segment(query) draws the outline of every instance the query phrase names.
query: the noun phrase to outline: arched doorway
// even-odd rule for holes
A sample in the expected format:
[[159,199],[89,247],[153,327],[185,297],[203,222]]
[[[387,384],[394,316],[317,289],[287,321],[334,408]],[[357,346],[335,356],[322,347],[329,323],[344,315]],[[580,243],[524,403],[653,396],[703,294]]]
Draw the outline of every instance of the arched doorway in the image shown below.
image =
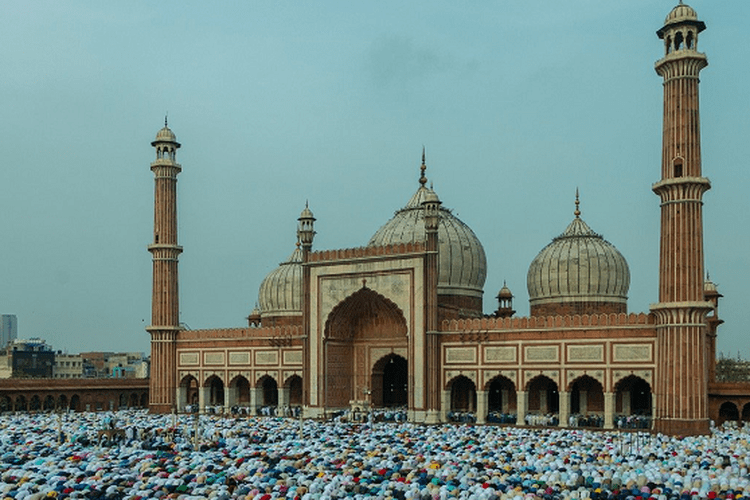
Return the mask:
[[474,412],[476,409],[476,387],[473,381],[464,375],[459,375],[452,380],[450,385],[451,401],[451,411],[456,412]]
[[[383,380],[378,373],[378,380],[373,380],[374,371],[368,369],[372,360],[367,360],[368,348],[374,346],[406,350],[407,340],[407,326],[405,318],[399,307],[391,301],[363,284],[362,288],[353,293],[333,308],[326,321],[325,330],[324,354],[325,358],[324,405],[330,408],[347,408],[350,401],[363,399],[365,392],[369,390],[374,405],[399,405],[403,402],[408,403],[408,399],[404,394],[400,380],[402,365],[389,370],[389,394],[386,399],[382,389]],[[393,398],[390,394],[390,384],[394,385]]]
[[230,382],[230,390],[234,392],[233,404],[241,406],[249,406],[251,401],[250,392],[250,382],[243,376],[239,375]]
[[220,406],[224,405],[224,383],[218,376],[213,375],[206,380],[205,387],[209,388],[206,404],[213,406]]
[[183,410],[188,405],[194,406],[199,404],[199,386],[198,381],[193,375],[187,375],[180,381],[180,393],[182,396],[182,400],[178,403]]
[[406,359],[396,354],[390,354],[380,359],[373,367],[371,379],[371,402],[373,407],[404,407],[408,406],[408,364]]
[[261,378],[258,383],[259,388],[261,388],[262,396],[262,406],[269,406],[274,407],[278,405],[278,385],[275,379],[267,375]]
[[70,404],[69,409],[75,411],[80,411],[81,410],[80,405],[80,396],[76,394],[75,394],[71,397],[70,402]]
[[488,421],[495,422],[509,422],[508,416],[516,411],[516,390],[515,385],[509,378],[502,376],[497,376],[491,379],[487,387],[487,395],[488,401],[487,405],[488,417]]
[[42,403],[40,397],[37,395],[33,395],[29,403],[29,410],[32,411],[38,411],[42,408]]
[[43,408],[45,411],[49,411],[54,410],[56,405],[54,396],[50,395],[47,395],[44,400],[43,404]]
[[303,389],[302,378],[297,375],[293,375],[287,380],[287,384],[289,392],[289,406],[302,406],[303,402]]
[[66,395],[65,394],[61,394],[58,399],[57,402],[57,408],[63,410],[69,409],[68,408],[68,399]]
[[531,380],[527,385],[528,401],[528,409],[529,413],[543,415],[559,413],[559,395],[557,383],[548,377],[540,375]]
[[572,385],[570,390],[571,404],[570,409],[572,413],[587,415],[592,413],[603,414],[604,410],[604,400],[603,389],[601,383],[592,377],[584,375],[575,380]]
[[650,416],[652,412],[652,398],[650,385],[643,379],[634,375],[631,375],[619,381],[616,385],[616,412],[623,414],[627,416],[634,415]]
[[28,407],[26,399],[23,395],[20,395],[16,397],[16,398],[14,407],[15,411],[27,411]]
[[12,402],[10,397],[8,396],[4,396],[0,397],[0,411],[4,412],[13,410],[12,409]]
[[720,406],[719,413],[719,420],[716,424],[720,425],[727,421],[734,422],[739,421],[740,417],[739,411],[737,407],[734,403],[730,402],[725,402]]
[[128,404],[130,408],[137,408],[139,405],[138,393],[131,393]]

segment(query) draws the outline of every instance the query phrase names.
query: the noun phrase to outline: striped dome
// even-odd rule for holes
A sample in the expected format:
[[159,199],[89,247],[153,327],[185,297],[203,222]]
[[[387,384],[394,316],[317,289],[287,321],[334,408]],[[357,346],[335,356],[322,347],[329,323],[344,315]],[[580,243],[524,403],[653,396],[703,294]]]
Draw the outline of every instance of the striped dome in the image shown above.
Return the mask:
[[698,21],[697,12],[693,8],[685,4],[680,3],[680,4],[674,7],[667,16],[665,20],[665,25],[686,21]]
[[298,245],[288,259],[267,275],[259,287],[258,306],[262,317],[299,315],[302,311],[302,251]]
[[531,306],[561,303],[613,303],[626,304],[630,278],[628,265],[624,257],[614,246],[592,230],[577,214],[564,232],[543,249],[531,263],[527,276],[527,285]]
[[[438,293],[448,295],[461,295],[481,298],[486,277],[486,256],[482,245],[472,230],[447,209],[441,206],[438,230],[439,252],[439,270]],[[368,246],[381,246],[402,243],[424,242],[426,238],[423,203],[434,192],[422,183],[405,207],[397,211],[394,216],[375,233],[369,241]]]

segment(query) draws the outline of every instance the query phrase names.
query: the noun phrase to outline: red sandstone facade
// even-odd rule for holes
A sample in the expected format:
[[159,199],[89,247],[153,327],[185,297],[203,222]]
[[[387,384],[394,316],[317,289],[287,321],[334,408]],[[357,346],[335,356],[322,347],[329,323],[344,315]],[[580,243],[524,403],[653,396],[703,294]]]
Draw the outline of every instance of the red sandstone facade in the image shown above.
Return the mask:
[[[653,417],[652,430],[672,434],[707,433],[710,419],[721,419],[722,398],[750,406],[747,387],[711,384],[720,294],[703,279],[702,194],[711,186],[701,173],[697,75],[706,64],[706,56],[697,52],[697,36],[704,27],[690,7],[680,4],[670,13],[658,36],[665,40],[666,55],[655,67],[664,80],[664,128],[661,179],[652,188],[661,199],[661,240],[658,302],[649,313],[628,314],[625,300],[630,275],[623,257],[581,220],[577,201],[574,221],[561,236],[546,258],[538,262],[531,317],[513,317],[512,294],[504,286],[496,314],[482,314],[480,289],[484,282],[484,252],[472,232],[441,206],[438,196],[426,186],[424,153],[418,192],[363,248],[312,251],[315,219],[306,206],[298,220],[298,251],[271,280],[274,303],[250,314],[248,328],[187,331],[179,328],[177,288],[176,177],[180,170],[173,153],[179,146],[169,128],[162,129],[153,144],[157,148],[155,212],[153,305],[151,411],[181,410],[188,406],[302,406],[307,417],[321,417],[335,410],[372,405],[406,407],[411,422],[447,422],[456,412],[472,412],[480,424],[498,415],[513,415],[518,425],[538,422],[542,416],[554,416],[561,426],[573,425],[578,417],[597,419],[605,429],[630,416]],[[570,272],[588,253],[604,252],[610,263],[597,268],[593,259],[585,274]],[[449,255],[455,248],[466,248],[466,255]]]

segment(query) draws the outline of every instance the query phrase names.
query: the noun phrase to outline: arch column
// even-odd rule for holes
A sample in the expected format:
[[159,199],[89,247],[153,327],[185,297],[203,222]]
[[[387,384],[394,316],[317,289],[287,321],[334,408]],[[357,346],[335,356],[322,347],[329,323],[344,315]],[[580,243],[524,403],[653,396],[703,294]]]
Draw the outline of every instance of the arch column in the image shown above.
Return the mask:
[[281,386],[277,388],[278,394],[277,403],[279,407],[289,406],[290,402],[290,388]]
[[199,403],[199,412],[204,414],[205,409],[208,404],[210,400],[210,394],[211,386],[202,386],[198,388]]
[[187,406],[188,388],[181,386],[177,386],[176,402],[177,400],[177,411],[184,411],[186,406]]
[[443,390],[441,396],[441,402],[440,421],[444,422],[448,421],[448,414],[451,408],[451,390]]
[[224,403],[225,413],[230,408],[235,405],[237,400],[238,388],[237,386],[232,387],[228,384],[224,386]]
[[615,397],[615,393],[611,392],[604,392],[604,429],[610,429],[614,428]]
[[262,399],[262,388],[252,387],[254,388],[250,388],[250,405],[251,411],[253,415],[257,414],[257,410],[260,405],[261,407]]
[[485,424],[486,422],[487,411],[488,403],[488,391],[476,391],[477,398],[476,419],[477,424]]
[[516,424],[519,426],[523,426],[526,425],[525,418],[527,413],[528,399],[527,400],[528,395],[526,391],[517,391],[517,420]]
[[566,391],[559,391],[559,427],[569,427],[570,411],[570,392]]

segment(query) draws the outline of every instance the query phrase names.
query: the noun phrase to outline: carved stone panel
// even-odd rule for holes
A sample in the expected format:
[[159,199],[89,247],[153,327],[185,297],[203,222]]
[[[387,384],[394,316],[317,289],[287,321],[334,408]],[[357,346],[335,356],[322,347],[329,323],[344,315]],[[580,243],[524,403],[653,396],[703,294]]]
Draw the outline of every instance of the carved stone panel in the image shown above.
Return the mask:
[[477,360],[477,352],[475,347],[448,347],[445,352],[447,364],[468,364],[466,363],[474,364]]
[[525,346],[524,358],[526,362],[559,362],[559,346],[554,345],[552,346]]
[[517,363],[517,348],[514,346],[486,346],[484,353],[485,354],[484,358],[486,363]]
[[249,352],[235,351],[229,353],[229,365],[250,365],[250,356]]
[[615,344],[613,347],[613,361],[618,362],[651,362],[653,358],[652,354],[653,350],[652,344]]
[[592,362],[600,363],[604,362],[604,346],[600,344],[593,345],[567,345],[567,353],[568,361],[573,363]]
[[303,361],[302,350],[295,350],[293,351],[283,351],[283,363],[286,365],[301,365]]
[[199,354],[196,352],[184,352],[180,353],[179,360],[179,364],[182,366],[199,366]]
[[204,352],[204,360],[203,358],[204,365],[225,365],[225,352]]
[[277,365],[279,360],[278,351],[255,351],[255,364],[260,366],[265,365]]

